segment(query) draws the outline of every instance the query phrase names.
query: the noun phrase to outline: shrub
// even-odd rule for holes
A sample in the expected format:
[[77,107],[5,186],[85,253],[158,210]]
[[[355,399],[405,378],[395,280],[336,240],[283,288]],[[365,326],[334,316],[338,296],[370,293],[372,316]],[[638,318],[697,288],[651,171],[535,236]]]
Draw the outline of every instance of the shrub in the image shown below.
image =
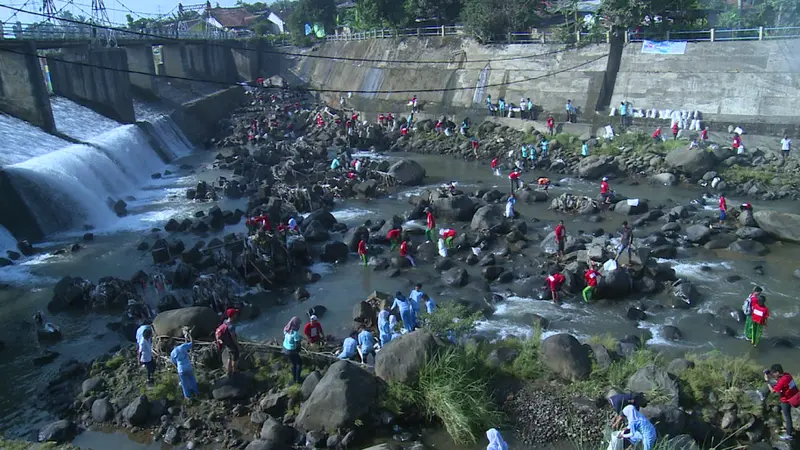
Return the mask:
[[447,302],[439,305],[436,311],[432,314],[423,313],[421,316],[424,327],[436,335],[447,340],[452,335],[456,340],[469,335],[475,331],[476,322],[484,317],[478,312],[472,312],[465,306],[455,302]]
[[702,355],[690,354],[685,357],[694,363],[696,367],[684,371],[679,377],[686,389],[686,393],[691,396],[691,400],[696,403],[707,403],[712,392],[718,399],[716,403],[736,403],[741,409],[750,406],[757,406],[745,395],[745,390],[755,389],[762,381],[763,372],[761,367],[754,361],[746,357],[725,355],[716,351]]
[[118,369],[123,365],[125,361],[125,357],[120,354],[116,354],[104,363],[105,368],[109,370],[114,371]]
[[152,399],[165,399],[175,402],[180,401],[183,397],[182,391],[179,383],[179,379],[177,373],[169,371],[158,371],[154,377],[154,383],[152,387],[148,389],[146,386],[142,386],[141,393]]
[[461,349],[451,349],[441,352],[429,360],[420,372],[418,390],[421,409],[430,417],[438,417],[453,440],[458,444],[475,443],[485,429],[498,425],[502,416],[495,408],[488,387],[488,378],[485,371],[480,370],[481,365]]
[[415,409],[420,402],[419,393],[416,389],[401,383],[395,382],[388,382],[386,388],[386,390],[380,401],[380,407],[390,411],[398,416],[407,416],[410,410]]
[[775,178],[782,179],[775,171],[757,168],[735,165],[727,168],[722,172],[722,179],[730,183],[741,184],[751,180],[757,182],[767,185],[770,185]]
[[[652,364],[661,365],[661,359],[659,354],[651,350],[642,348],[636,351],[627,357],[614,361],[608,368],[601,368],[595,365],[589,379],[572,383],[569,387],[570,390],[590,398],[595,398],[605,394],[611,387],[620,390],[625,388],[628,380],[635,372],[648,365]],[[648,398],[655,401],[659,395],[659,392],[648,393]]]

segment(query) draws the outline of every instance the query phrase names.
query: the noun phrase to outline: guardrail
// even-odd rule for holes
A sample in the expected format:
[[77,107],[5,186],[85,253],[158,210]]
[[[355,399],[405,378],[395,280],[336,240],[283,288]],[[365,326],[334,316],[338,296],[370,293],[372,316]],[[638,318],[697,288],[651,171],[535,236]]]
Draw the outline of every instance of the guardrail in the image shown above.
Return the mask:
[[[800,27],[760,27],[758,28],[691,30],[672,30],[659,33],[628,31],[625,35],[626,42],[640,42],[644,40],[668,40],[698,42],[737,41],[783,39],[800,38]],[[463,25],[446,26],[394,29],[380,29],[349,33],[339,33],[326,36],[326,41],[350,41],[412,37],[439,37],[467,35]],[[574,34],[559,33],[549,31],[533,30],[528,32],[512,32],[505,35],[495,36],[488,40],[489,43],[521,44],[542,43],[575,43],[579,42],[604,43],[610,42],[610,33],[582,32]]]
[[175,28],[141,29],[130,30],[131,33],[106,29],[101,27],[94,27],[90,25],[64,25],[52,23],[42,24],[26,24],[18,23],[10,27],[0,24],[0,39],[17,40],[59,41],[80,40],[89,40],[95,38],[103,38],[112,32],[117,40],[153,39],[158,37],[176,39],[193,39],[214,40],[247,38],[251,36],[240,36],[236,33],[222,30],[210,30],[206,32],[199,32],[184,30],[176,30]]

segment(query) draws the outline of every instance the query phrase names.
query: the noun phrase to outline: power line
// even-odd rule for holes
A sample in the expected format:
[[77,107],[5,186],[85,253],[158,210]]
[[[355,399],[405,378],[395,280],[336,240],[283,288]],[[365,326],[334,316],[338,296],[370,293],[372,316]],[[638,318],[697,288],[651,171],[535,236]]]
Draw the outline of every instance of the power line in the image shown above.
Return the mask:
[[[432,60],[408,60],[374,59],[330,56],[297,53],[283,52],[271,50],[261,50],[262,53],[284,56],[328,60],[354,62],[383,63],[410,64],[458,64],[458,61]],[[549,56],[569,51],[572,47],[566,47],[559,49],[537,54],[501,58],[469,60],[465,63],[484,63],[503,62],[536,58]],[[89,24],[79,21],[68,19],[61,19],[65,21],[81,25],[89,25],[99,28],[103,28],[123,33],[166,40],[182,41],[180,38],[164,36],[121,28],[111,27]],[[258,50],[246,47],[222,44],[208,41],[207,45],[254,52]],[[18,8],[0,4],[0,7],[27,13],[34,15],[41,15],[40,13],[22,10]]]
[[[227,86],[238,86],[261,87],[245,83],[235,83],[206,79],[166,75],[157,75],[147,72],[101,66],[100,65],[77,61],[71,61],[55,57],[45,56],[46,60],[54,61],[69,64],[130,74],[144,75],[159,78],[185,81],[202,82]],[[539,80],[545,78],[574,70],[586,66],[609,56],[607,53],[568,68],[558,70],[534,77],[525,78],[518,80],[484,85],[483,88],[499,87]],[[474,90],[476,87],[452,87],[448,88],[418,89],[388,90],[347,90],[349,92],[357,94],[408,94],[429,93]],[[341,93],[345,90],[339,89],[311,88],[294,86],[285,89],[294,91],[324,93]],[[1,51],[27,56],[40,56],[35,53],[31,53],[0,47]]]
[[[9,7],[9,9],[17,10],[6,20],[7,21],[1,23],[7,24],[10,23],[13,18],[16,17],[19,12],[24,12],[24,9],[31,0],[26,0],[24,4],[19,9],[14,7]],[[6,5],[0,5],[1,6],[6,7]]]

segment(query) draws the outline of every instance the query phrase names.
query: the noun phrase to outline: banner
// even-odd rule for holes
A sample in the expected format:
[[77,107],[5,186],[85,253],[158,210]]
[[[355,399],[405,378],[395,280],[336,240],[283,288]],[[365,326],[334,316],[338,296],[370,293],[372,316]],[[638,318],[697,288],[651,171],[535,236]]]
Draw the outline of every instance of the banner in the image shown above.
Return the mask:
[[651,54],[674,55],[681,55],[685,54],[687,42],[683,41],[660,41],[662,42],[654,41],[644,40],[642,46],[642,53]]
[[312,29],[310,25],[309,24],[305,24],[304,31],[306,36],[312,33]]

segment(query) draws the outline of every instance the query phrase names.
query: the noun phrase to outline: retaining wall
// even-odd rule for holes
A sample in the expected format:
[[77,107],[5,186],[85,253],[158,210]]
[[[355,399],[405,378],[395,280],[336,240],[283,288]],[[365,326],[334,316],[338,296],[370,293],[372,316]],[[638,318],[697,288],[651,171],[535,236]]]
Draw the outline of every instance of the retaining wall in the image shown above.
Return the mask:
[[[55,132],[55,123],[44,78],[36,54],[36,48],[34,42],[16,42],[0,41],[0,111],[33,124],[49,132]],[[2,51],[4,47],[10,51]]]

